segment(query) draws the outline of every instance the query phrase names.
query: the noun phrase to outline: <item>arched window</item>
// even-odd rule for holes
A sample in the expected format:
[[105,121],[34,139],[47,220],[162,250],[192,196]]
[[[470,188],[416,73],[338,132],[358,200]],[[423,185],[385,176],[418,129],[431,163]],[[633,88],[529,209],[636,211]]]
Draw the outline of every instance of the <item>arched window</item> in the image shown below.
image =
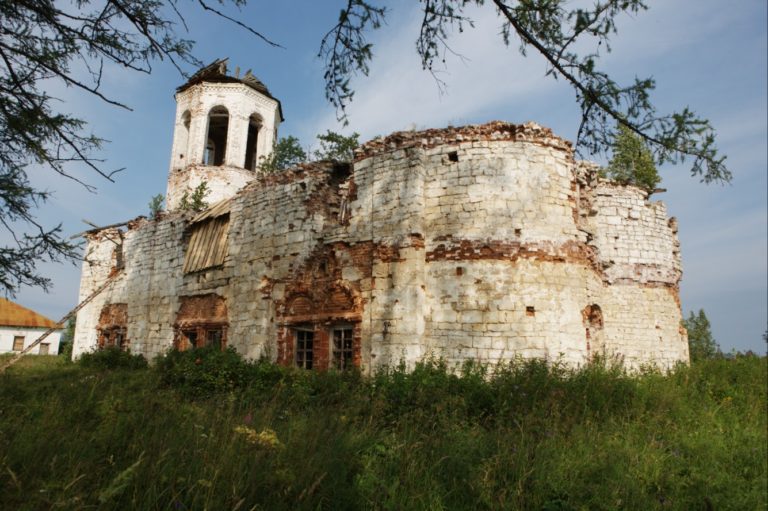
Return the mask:
[[255,171],[258,164],[258,157],[257,150],[259,130],[261,129],[262,123],[262,118],[256,114],[250,116],[249,121],[246,146],[246,152],[244,168]]
[[217,106],[210,110],[208,117],[208,129],[206,141],[206,149],[203,163],[207,165],[223,165],[225,161],[229,119],[228,110],[222,106]]
[[189,131],[190,131],[191,117],[189,110],[186,110],[181,117],[181,124],[177,141],[178,161],[183,164],[188,151]]

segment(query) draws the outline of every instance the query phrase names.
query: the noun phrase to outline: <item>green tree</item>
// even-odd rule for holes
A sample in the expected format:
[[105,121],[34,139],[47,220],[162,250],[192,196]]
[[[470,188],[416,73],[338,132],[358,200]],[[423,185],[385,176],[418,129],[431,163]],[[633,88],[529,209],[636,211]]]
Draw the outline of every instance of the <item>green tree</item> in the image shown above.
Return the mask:
[[282,138],[274,144],[272,153],[265,157],[260,157],[259,170],[267,173],[272,173],[284,170],[307,161],[307,155],[297,138],[289,135],[288,137]]
[[360,145],[359,140],[359,134],[355,132],[351,136],[346,136],[327,130],[326,134],[317,135],[317,138],[320,142],[320,149],[314,152],[315,159],[320,160],[332,160],[344,162],[349,162],[353,160],[354,156],[354,150]]
[[208,208],[209,204],[205,199],[210,193],[210,189],[208,188],[207,181],[202,181],[195,189],[191,195],[185,191],[181,198],[178,209],[182,211],[193,211],[198,212]]
[[[79,182],[89,190],[96,188],[74,176],[73,166],[84,166],[111,182],[119,169],[108,170],[96,154],[106,141],[87,130],[87,121],[60,110],[65,103],[47,92],[59,84],[82,91],[119,108],[131,109],[125,104],[105,95],[101,89],[104,66],[112,64],[137,72],[149,74],[155,61],[167,60],[180,71],[183,64],[198,66],[202,63],[192,55],[192,41],[180,35],[176,28],[185,26],[181,4],[163,0],[79,0],[75,2],[0,0],[0,164],[0,225],[9,241],[0,246],[0,288],[12,296],[22,286],[36,286],[47,290],[52,282],[37,271],[36,264],[48,261],[74,260],[79,256],[77,247],[62,237],[61,225],[46,228],[35,219],[34,209],[50,197],[50,193],[30,186],[27,174],[30,165],[41,166]],[[225,5],[243,6],[246,0],[198,0],[192,4],[212,15],[227,19],[249,31],[269,44],[277,46],[252,28],[218,10]]]
[[72,316],[67,322],[60,339],[59,350],[59,354],[68,360],[71,360],[76,324],[76,316]]
[[[103,66],[113,64],[140,73],[150,73],[155,62],[166,59],[182,73],[182,66],[202,64],[192,54],[193,41],[180,35],[177,27],[186,27],[183,11],[191,5],[236,24],[270,46],[279,46],[251,26],[220,11],[227,6],[243,7],[247,0],[198,0],[189,5],[167,0],[80,0],[76,2],[0,0],[0,18],[3,32],[0,42],[0,209],[0,223],[12,241],[0,248],[0,286],[10,295],[26,284],[47,289],[51,281],[37,272],[35,263],[76,258],[76,248],[61,237],[61,226],[44,227],[35,220],[34,210],[50,193],[32,188],[26,175],[29,164],[40,165],[79,181],[70,171],[73,165],[85,166],[110,182],[120,169],[108,170],[96,154],[105,141],[89,132],[85,120],[60,111],[64,103],[46,92],[56,83],[81,90],[121,109],[130,107],[101,92]],[[590,7],[571,7],[566,0],[421,0],[423,13],[415,44],[424,68],[432,73],[434,64],[442,61],[451,34],[474,26],[466,11],[472,7],[492,9],[501,20],[503,45],[518,44],[523,55],[532,50],[542,55],[549,64],[547,74],[571,85],[582,113],[576,146],[592,153],[608,150],[614,137],[616,121],[642,138],[650,147],[658,164],[692,159],[691,172],[706,181],[730,181],[731,175],[717,151],[713,126],[687,108],[668,114],[658,114],[649,97],[656,84],[648,77],[623,86],[599,69],[597,47],[610,52],[610,37],[616,33],[616,18],[624,14],[634,15],[647,8],[645,0],[598,0]],[[348,0],[337,21],[320,42],[319,57],[324,60],[325,97],[336,107],[339,119],[347,122],[346,108],[354,95],[349,79],[357,73],[367,74],[374,53],[366,34],[385,23],[386,8],[371,0]],[[300,160],[268,162],[267,169],[282,169]]]
[[689,350],[691,361],[694,362],[701,360],[714,358],[721,355],[720,347],[713,337],[710,323],[703,309],[700,309],[697,314],[691,311],[688,318],[683,320],[683,324],[688,333]]
[[645,189],[649,192],[653,192],[660,180],[651,152],[641,138],[624,125],[619,125],[613,144],[613,154],[606,171],[607,177],[624,184],[635,185]]
[[163,207],[163,203],[165,199],[164,194],[157,194],[151,198],[148,205],[150,218],[155,219],[159,218],[160,214],[162,213]]
[[[423,13],[415,45],[424,69],[435,74],[434,67],[444,61],[444,55],[452,51],[448,44],[451,34],[472,28],[474,24],[466,12],[473,7],[492,9],[500,19],[502,43],[506,45],[516,44],[523,57],[531,50],[541,55],[548,63],[547,76],[565,81],[573,90],[581,111],[581,120],[577,137],[577,148],[593,154],[610,151],[618,123],[642,138],[651,148],[657,163],[692,161],[691,173],[705,181],[730,181],[731,175],[715,146],[715,132],[708,120],[700,118],[688,108],[667,114],[659,114],[649,97],[656,85],[652,78],[637,79],[623,86],[598,68],[599,52],[611,52],[610,39],[617,32],[616,19],[625,13],[633,16],[648,8],[644,0],[599,0],[589,5],[561,0],[421,0]],[[379,28],[384,22],[387,9],[370,0],[348,0],[335,25],[321,41],[320,55],[325,61],[325,91],[327,99],[336,107],[338,119],[347,122],[346,108],[354,97],[349,78],[358,73],[367,75],[373,55],[372,45],[365,36],[368,31]]]

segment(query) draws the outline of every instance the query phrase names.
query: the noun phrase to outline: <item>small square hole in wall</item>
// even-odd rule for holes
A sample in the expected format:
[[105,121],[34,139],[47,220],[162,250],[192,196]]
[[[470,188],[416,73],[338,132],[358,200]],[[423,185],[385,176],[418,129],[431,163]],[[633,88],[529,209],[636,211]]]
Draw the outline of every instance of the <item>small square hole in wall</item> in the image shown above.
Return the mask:
[[448,160],[451,162],[458,162],[459,160],[457,151],[453,151],[448,153]]
[[459,276],[463,275],[464,271],[463,267],[459,267],[461,266],[457,267],[456,268],[456,275]]
[[529,316],[535,316],[535,307],[533,306],[526,306],[526,315]]
[[522,230],[520,228],[516,228],[515,230],[514,228],[514,233],[516,237],[520,237],[522,233]]

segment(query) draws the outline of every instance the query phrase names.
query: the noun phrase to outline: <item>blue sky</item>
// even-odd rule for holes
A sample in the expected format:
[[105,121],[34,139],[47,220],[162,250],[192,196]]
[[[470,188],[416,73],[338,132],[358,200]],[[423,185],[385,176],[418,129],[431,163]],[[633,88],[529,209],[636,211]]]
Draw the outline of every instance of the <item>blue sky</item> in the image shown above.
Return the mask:
[[[650,2],[650,10],[621,20],[610,52],[599,65],[622,81],[653,75],[658,85],[652,99],[662,113],[687,106],[712,121],[734,177],[732,185],[705,185],[691,177],[685,164],[660,169],[667,192],[656,196],[679,221],[684,271],[681,293],[684,314],[703,307],[712,323],[713,333],[723,349],[766,351],[761,337],[768,323],[767,171],[768,145],[766,0],[679,0],[672,2]],[[390,1],[386,25],[371,35],[375,53],[370,75],[353,80],[356,96],[349,110],[350,126],[342,129],[323,95],[322,64],[316,57],[321,37],[333,24],[343,1],[251,2],[238,16],[285,47],[274,49],[228,23],[197,12],[188,12],[189,37],[196,40],[196,54],[203,62],[229,56],[231,68],[251,69],[281,101],[286,119],[280,136],[295,135],[308,147],[325,130],[360,133],[363,140],[398,130],[478,123],[499,119],[518,123],[534,121],[573,141],[580,117],[573,94],[565,84],[544,76],[545,65],[538,56],[520,57],[515,42],[507,49],[499,36],[500,23],[490,5],[471,11],[477,26],[451,39],[451,46],[462,58],[449,55],[439,75],[447,87],[441,92],[430,74],[422,71],[414,49],[420,21],[417,2]],[[107,66],[103,92],[132,106],[133,112],[122,111],[53,82],[47,85],[50,93],[62,99],[61,108],[88,120],[93,132],[111,141],[101,152],[107,169],[126,167],[112,184],[79,167],[71,172],[99,188],[95,194],[44,169],[30,169],[32,184],[53,191],[55,196],[39,209],[39,219],[49,226],[61,222],[67,236],[87,229],[81,218],[103,225],[145,214],[150,196],[165,192],[175,106],[172,92],[184,80],[169,63],[157,63],[151,76]],[[41,267],[55,282],[49,294],[26,288],[17,297],[17,302],[57,319],[77,303],[80,266],[52,263]]]

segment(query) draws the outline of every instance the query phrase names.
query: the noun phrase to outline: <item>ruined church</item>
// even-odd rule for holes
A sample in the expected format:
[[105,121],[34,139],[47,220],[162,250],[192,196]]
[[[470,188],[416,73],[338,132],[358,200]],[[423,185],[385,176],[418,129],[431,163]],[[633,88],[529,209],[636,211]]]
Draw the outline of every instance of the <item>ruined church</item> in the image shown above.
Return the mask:
[[[87,231],[79,299],[93,298],[78,313],[73,355],[113,345],[152,358],[173,349],[183,350],[210,345],[233,348],[248,358],[266,357],[278,363],[308,369],[359,368],[365,372],[384,366],[439,356],[454,365],[470,359],[490,364],[520,357],[583,364],[596,355],[623,360],[629,368],[651,363],[664,368],[689,358],[679,299],[681,270],[676,221],[661,202],[650,202],[646,191],[601,179],[594,166],[576,161],[572,145],[535,123],[515,124],[503,122],[395,133],[362,144],[351,163],[319,161],[269,175],[259,171],[258,160],[270,152],[284,118],[280,101],[253,74],[227,73],[226,61],[218,61],[198,72],[175,92],[177,104],[165,209],[157,218],[139,217],[124,224]],[[203,181],[210,190],[208,210],[192,212],[180,207]]]

